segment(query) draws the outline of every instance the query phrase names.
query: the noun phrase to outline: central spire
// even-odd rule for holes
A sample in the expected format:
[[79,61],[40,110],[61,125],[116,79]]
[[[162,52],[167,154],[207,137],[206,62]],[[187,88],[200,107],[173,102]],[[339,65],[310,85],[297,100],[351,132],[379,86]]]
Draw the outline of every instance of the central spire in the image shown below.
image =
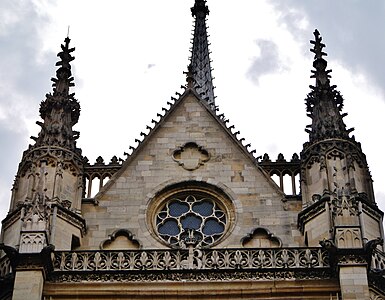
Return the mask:
[[206,23],[206,16],[210,13],[205,0],[195,0],[195,5],[191,8],[192,16],[195,17],[195,22],[191,60],[190,63],[192,67],[192,72],[194,77],[195,85],[194,87],[201,96],[203,100],[207,101],[210,106],[215,106],[214,87],[212,81],[209,53],[209,47]]

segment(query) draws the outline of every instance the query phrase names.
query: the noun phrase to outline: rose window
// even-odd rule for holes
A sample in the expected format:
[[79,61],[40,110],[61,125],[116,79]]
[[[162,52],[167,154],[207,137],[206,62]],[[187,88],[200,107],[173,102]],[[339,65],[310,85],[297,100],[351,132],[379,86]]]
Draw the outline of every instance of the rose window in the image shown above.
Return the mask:
[[225,232],[226,224],[226,215],[224,211],[214,199],[205,195],[193,194],[177,195],[169,200],[160,210],[156,216],[156,229],[160,237],[173,247],[184,247],[190,245],[205,247],[209,246],[221,238]]

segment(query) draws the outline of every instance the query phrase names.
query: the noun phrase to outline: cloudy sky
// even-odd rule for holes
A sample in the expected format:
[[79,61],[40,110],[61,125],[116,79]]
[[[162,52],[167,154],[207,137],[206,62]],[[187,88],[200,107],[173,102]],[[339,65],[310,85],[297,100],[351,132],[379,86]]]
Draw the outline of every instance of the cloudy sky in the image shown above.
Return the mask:
[[[0,0],[0,166],[0,219],[6,215],[10,198],[10,190],[22,153],[31,142],[29,136],[38,134],[39,128],[35,123],[39,118],[38,112],[39,104],[52,89],[50,79],[55,73],[56,56],[70,26],[71,45],[76,47],[73,69],[76,85],[74,89],[82,107],[80,121],[74,128],[82,133],[78,145],[92,163],[100,154],[108,162],[114,154],[123,159],[123,155],[151,122],[185,81],[183,73],[187,68],[193,20],[189,12],[194,0],[108,0],[59,1],[49,0]],[[259,155],[268,152],[273,159],[281,152],[289,160],[294,152],[299,153],[308,137],[303,128],[311,121],[306,116],[304,100],[313,81],[309,78],[313,56],[309,51],[313,30],[318,27],[327,46],[329,67],[333,70],[331,80],[346,99],[344,111],[350,114],[344,119],[348,127],[355,127],[354,136],[361,142],[373,176],[377,201],[381,209],[385,211],[385,161],[382,148],[385,125],[385,1],[331,0],[238,0],[209,0],[210,15],[208,21],[216,90],[217,103],[224,114]]]

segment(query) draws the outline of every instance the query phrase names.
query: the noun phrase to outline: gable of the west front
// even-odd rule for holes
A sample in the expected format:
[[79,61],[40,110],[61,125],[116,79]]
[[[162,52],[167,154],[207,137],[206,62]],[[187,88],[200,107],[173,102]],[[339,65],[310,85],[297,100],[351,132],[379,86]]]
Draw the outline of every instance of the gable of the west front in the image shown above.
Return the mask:
[[[187,238],[176,227],[189,226],[198,231],[199,238],[208,240],[202,246],[239,247],[243,243],[252,246],[280,246],[285,245],[296,246],[301,245],[302,238],[297,228],[297,211],[289,209],[279,188],[258,166],[252,157],[226,126],[221,123],[209,107],[201,101],[195,93],[189,90],[180,98],[117,172],[95,197],[95,204],[84,204],[82,210],[88,225],[88,231],[81,248],[94,249],[101,245],[119,230],[127,231],[142,248],[162,248],[181,245],[176,239]],[[262,237],[268,241],[252,241]],[[208,198],[210,203],[205,203],[204,198]]]

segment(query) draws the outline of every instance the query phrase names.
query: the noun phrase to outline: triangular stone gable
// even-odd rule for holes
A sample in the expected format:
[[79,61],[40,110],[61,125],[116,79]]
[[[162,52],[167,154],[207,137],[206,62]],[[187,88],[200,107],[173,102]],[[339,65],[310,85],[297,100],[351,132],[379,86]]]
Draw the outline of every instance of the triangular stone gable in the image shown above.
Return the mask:
[[174,105],[145,139],[96,197],[98,206],[83,210],[89,229],[87,236],[89,246],[99,244],[101,239],[117,229],[127,229],[134,233],[144,247],[165,247],[154,236],[149,215],[156,197],[164,188],[180,183],[206,183],[223,191],[231,200],[232,219],[228,237],[221,242],[220,246],[238,247],[242,238],[256,227],[266,227],[269,231],[282,238],[285,244],[293,244],[292,235],[287,233],[289,227],[296,228],[296,213],[288,213],[282,200],[284,195],[272,181],[256,164],[251,155],[223,124],[208,106],[204,104],[194,92],[188,90]]

